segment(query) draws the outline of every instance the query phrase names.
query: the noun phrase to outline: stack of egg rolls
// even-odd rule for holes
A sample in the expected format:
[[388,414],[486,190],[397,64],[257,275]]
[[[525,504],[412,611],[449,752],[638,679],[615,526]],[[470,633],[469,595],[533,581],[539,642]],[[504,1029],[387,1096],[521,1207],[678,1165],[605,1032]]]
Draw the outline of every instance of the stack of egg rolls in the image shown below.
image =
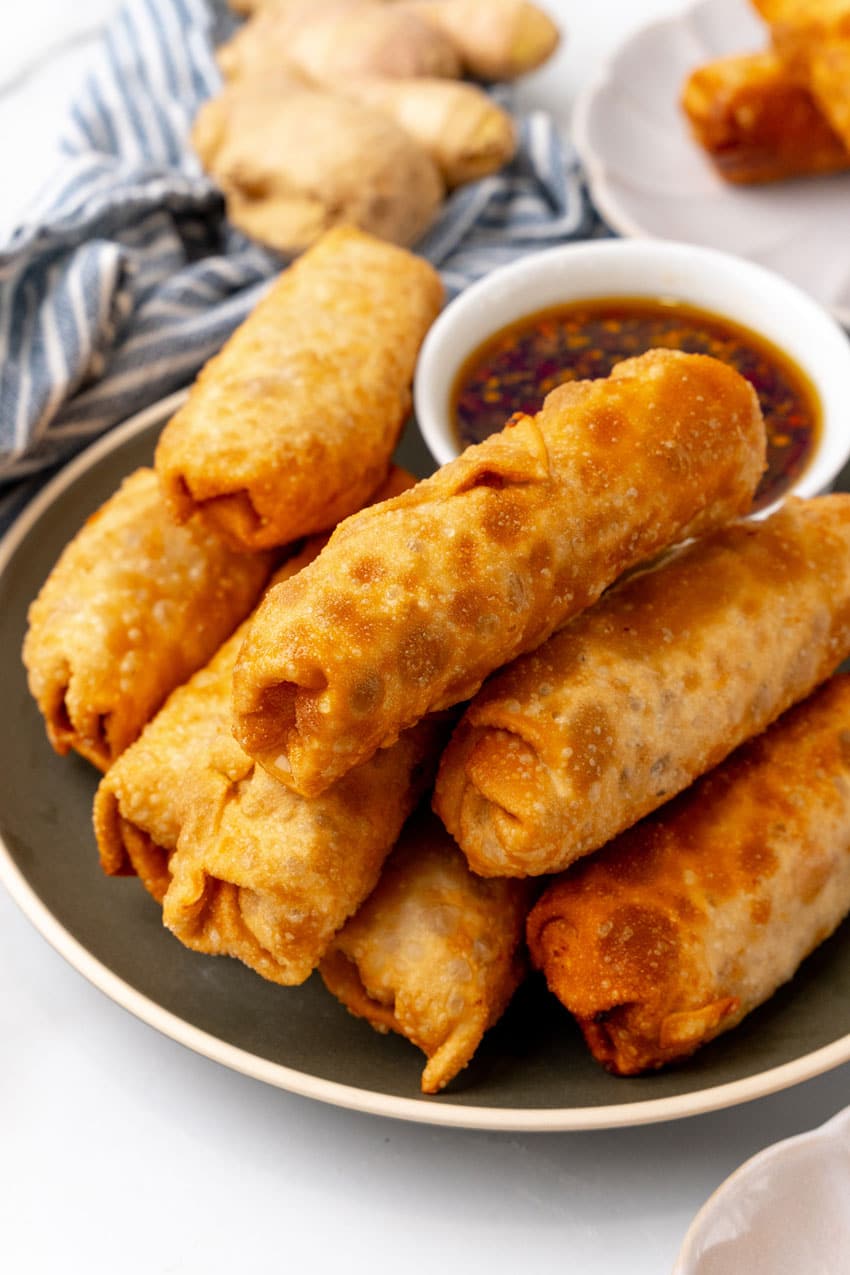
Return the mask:
[[532,911],[527,925],[531,955],[554,993],[576,1017],[595,1057],[610,1070],[625,1076],[681,1059],[737,1023],[791,977],[808,953],[831,934],[850,908],[850,677],[834,678],[682,795],[552,882]]
[[[399,738],[396,744],[355,769],[314,801],[296,795],[254,765],[233,738],[230,729],[231,674],[244,634],[244,625],[223,645],[207,666],[174,692],[160,712],[102,780],[95,798],[94,822],[103,868],[111,874],[135,871],[154,898],[162,903],[165,923],[185,945],[204,953],[236,956],[272,982],[301,983],[315,967],[333,935],[370,892],[408,814],[431,784],[448,725],[444,715],[431,715]],[[295,575],[320,552],[324,539],[316,538],[277,571],[275,580]],[[402,489],[412,479],[396,469],[379,495]]]
[[608,379],[565,384],[548,396],[536,417],[518,416],[505,428],[399,497],[344,521],[314,564],[268,592],[253,618],[234,675],[234,730],[245,751],[277,778],[304,795],[316,795],[430,711],[443,709],[473,695],[490,672],[538,644],[597,598],[619,574],[681,538],[706,533],[749,509],[764,463],[765,431],[755,392],[736,371],[704,356],[657,350],[619,364]]
[[[34,606],[24,654],[53,739],[109,768],[95,796],[95,830],[105,871],[138,874],[176,937],[198,952],[235,957],[276,984],[299,984],[316,968],[341,1002],[380,1030],[397,1030],[427,1054],[422,1090],[436,1094],[464,1067],[525,973],[524,926],[537,887],[524,878],[556,873],[528,922],[533,958],[607,1067],[627,1073],[673,1061],[737,1020],[779,984],[850,906],[843,866],[849,690],[843,678],[776,723],[850,655],[850,495],[793,501],[763,523],[744,522],[765,463],[765,428],[753,388],[729,366],[703,356],[658,350],[620,364],[608,379],[562,385],[533,417],[524,416],[415,487],[395,473],[374,507],[353,513],[384,473],[407,402],[415,352],[439,300],[429,267],[356,231],[333,232],[288,272],[200,379],[186,408],[165,429],[153,471],[134,474],[67,550]],[[262,597],[277,546],[340,523],[293,550]],[[749,965],[729,936],[748,922],[755,961]],[[448,747],[449,708],[471,699]],[[431,791],[439,821],[416,807]],[[801,783],[790,785],[790,757],[799,758]],[[795,933],[781,954],[779,925]]]

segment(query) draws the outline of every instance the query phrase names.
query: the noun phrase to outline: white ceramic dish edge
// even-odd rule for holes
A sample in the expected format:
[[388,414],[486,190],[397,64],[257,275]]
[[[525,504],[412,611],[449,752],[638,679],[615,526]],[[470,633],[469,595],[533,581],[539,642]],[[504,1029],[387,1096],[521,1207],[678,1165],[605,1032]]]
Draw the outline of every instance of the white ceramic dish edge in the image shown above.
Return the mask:
[[[811,1268],[801,1263],[801,1254],[788,1250],[786,1234],[777,1235],[776,1218],[772,1211],[771,1200],[776,1206],[776,1186],[786,1172],[793,1175],[792,1192],[800,1192],[800,1168],[808,1157],[815,1155],[823,1162],[839,1157],[845,1172],[844,1192],[846,1205],[847,1170],[850,1165],[850,1110],[849,1106],[820,1126],[771,1145],[747,1160],[720,1185],[700,1209],[689,1228],[671,1275],[720,1275],[721,1268],[730,1275],[753,1267],[747,1265],[748,1256],[737,1251],[736,1239],[745,1239],[759,1248],[766,1263],[760,1269],[770,1269],[773,1275],[785,1275]],[[822,1253],[819,1270],[837,1272],[847,1256],[846,1249]],[[808,1212],[805,1220],[810,1233],[829,1236],[825,1242],[830,1243],[836,1230]],[[780,1267],[767,1254],[772,1243],[783,1244]],[[795,1219],[784,1217],[783,1226],[793,1225]],[[833,1163],[830,1167],[830,1177],[838,1177]],[[720,1240],[721,1252],[717,1253],[713,1240]],[[712,1269],[706,1270],[704,1257]]]
[[[509,1132],[551,1132],[619,1128],[670,1121],[735,1106],[795,1086],[850,1061],[850,1034],[799,1058],[750,1077],[672,1097],[594,1107],[530,1109],[477,1107],[435,1099],[408,1099],[360,1089],[312,1076],[261,1058],[192,1026],[139,992],[90,953],[52,914],[19,870],[5,844],[0,839],[0,881],[36,929],[68,963],[110,999],[142,1021],[196,1053],[244,1075],[292,1093],[367,1114],[442,1126]],[[110,451],[175,411],[186,398],[183,390],[141,412],[97,441],[61,470],[30,503],[0,542],[0,575],[39,516],[69,484]]]
[[537,253],[500,268],[471,286],[445,309],[427,335],[418,362],[414,387],[415,416],[431,453],[441,465],[459,453],[450,420],[450,397],[454,379],[465,358],[495,331],[528,314],[559,303],[604,296],[670,296],[724,316],[759,333],[786,352],[805,371],[820,394],[823,412],[822,435],[813,459],[792,489],[795,495],[811,496],[827,489],[850,456],[850,435],[846,423],[846,387],[850,382],[850,341],[828,311],[790,282],[763,267],[716,249],[656,240],[606,240],[564,245]]
[[[575,100],[571,121],[571,137],[585,172],[594,203],[602,218],[612,230],[628,238],[658,240],[651,230],[642,225],[625,211],[613,190],[607,165],[591,142],[591,126],[592,114],[597,101],[616,80],[618,61],[625,47],[638,37],[659,36],[678,27],[685,21],[711,12],[716,0],[698,0],[689,9],[651,22],[642,27],[604,62]],[[831,307],[831,313],[838,322],[850,331],[850,309],[836,305]]]

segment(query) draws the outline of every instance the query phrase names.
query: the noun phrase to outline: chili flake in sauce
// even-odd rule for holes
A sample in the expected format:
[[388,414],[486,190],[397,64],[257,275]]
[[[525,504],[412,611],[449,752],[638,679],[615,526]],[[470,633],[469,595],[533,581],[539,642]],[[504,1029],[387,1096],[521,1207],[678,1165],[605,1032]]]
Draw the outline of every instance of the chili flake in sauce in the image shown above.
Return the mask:
[[453,423],[462,448],[500,430],[515,411],[534,415],[550,390],[567,381],[606,377],[617,362],[659,347],[711,355],[731,365],[752,383],[758,395],[767,429],[767,465],[753,507],[764,508],[783,494],[798,478],[812,457],[820,423],[821,410],[817,393],[802,370],[778,348],[759,335],[723,317],[680,302],[623,297],[572,303],[534,313],[494,334],[466,360],[457,377],[452,394]]

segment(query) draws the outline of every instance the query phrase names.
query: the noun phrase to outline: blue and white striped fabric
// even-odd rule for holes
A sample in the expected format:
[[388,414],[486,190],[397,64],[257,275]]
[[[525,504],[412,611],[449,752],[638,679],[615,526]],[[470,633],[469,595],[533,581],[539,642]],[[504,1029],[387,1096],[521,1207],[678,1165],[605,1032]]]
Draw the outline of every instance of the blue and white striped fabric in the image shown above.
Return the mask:
[[[128,0],[102,39],[95,64],[72,110],[62,148],[62,166],[0,256],[0,530],[53,469],[109,427],[188,382],[248,312],[283,262],[227,226],[221,196],[203,173],[187,141],[197,107],[220,86],[213,50],[229,21],[219,0]],[[499,264],[550,243],[591,235],[597,230],[574,155],[545,114],[537,112],[519,120],[520,145],[516,160],[502,173],[455,191],[438,221],[417,248],[440,269],[450,295]]]

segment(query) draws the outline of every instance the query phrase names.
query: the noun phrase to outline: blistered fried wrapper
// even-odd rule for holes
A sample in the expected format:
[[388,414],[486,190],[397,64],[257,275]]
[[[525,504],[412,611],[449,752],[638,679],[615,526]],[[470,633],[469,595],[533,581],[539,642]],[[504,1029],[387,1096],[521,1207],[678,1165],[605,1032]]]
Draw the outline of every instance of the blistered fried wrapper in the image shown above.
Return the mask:
[[443,756],[433,805],[477,872],[487,875],[535,875],[562,870],[676,794],[823,681],[850,652],[850,495],[838,494],[805,501],[793,499],[767,520],[723,528],[672,556],[660,566],[627,579],[540,648],[494,676],[470,704]]
[[181,521],[197,512],[214,529],[244,551],[281,545],[330,528],[363,505],[384,476],[411,402],[410,387],[419,346],[443,302],[440,278],[425,260],[347,226],[331,231],[276,280],[268,294],[199,375],[186,403],[165,427],[156,452],[156,467],[171,509]]
[[254,607],[273,565],[270,556],[235,553],[196,519],[179,528],[167,514],[154,471],[140,468],[126,479],[118,490],[85,524],[63,551],[30,609],[23,654],[32,693],[44,717],[52,746],[62,754],[74,749],[104,771],[138,735],[169,694],[206,661]]
[[319,968],[328,989],[353,1013],[368,1020],[378,1031],[398,1031],[429,1057],[422,1078],[422,1092],[437,1093],[470,1062],[486,1030],[500,1018],[525,972],[523,929],[530,900],[526,882],[486,880],[473,876],[450,837],[434,817],[422,811],[411,819],[369,899],[333,940]]
[[825,117],[846,146],[850,147],[850,0],[754,0],[754,6],[770,25],[773,45],[788,74],[808,89]]
[[767,51],[722,58],[700,67],[689,76],[682,93],[682,105],[693,134],[725,181],[741,184],[764,183],[801,176],[838,171],[850,167],[850,151],[825,118],[807,87],[798,82],[775,53]]
[[850,677],[836,678],[668,805],[556,879],[529,914],[528,936],[531,953],[553,992],[576,1017],[596,1059],[611,1070],[627,1076],[677,1060],[736,1024],[794,974],[802,960],[833,931],[850,908]]
[[253,618],[234,676],[234,729],[245,750],[280,780],[307,795],[317,794],[425,714],[471,697],[489,672],[540,643],[599,596],[620,573],[681,538],[706,532],[748,509],[764,465],[764,427],[755,393],[739,374],[713,358],[659,350],[619,364],[608,379],[567,384],[550,394],[536,418],[524,416],[391,502],[345,520],[318,559],[299,576],[270,590]]

